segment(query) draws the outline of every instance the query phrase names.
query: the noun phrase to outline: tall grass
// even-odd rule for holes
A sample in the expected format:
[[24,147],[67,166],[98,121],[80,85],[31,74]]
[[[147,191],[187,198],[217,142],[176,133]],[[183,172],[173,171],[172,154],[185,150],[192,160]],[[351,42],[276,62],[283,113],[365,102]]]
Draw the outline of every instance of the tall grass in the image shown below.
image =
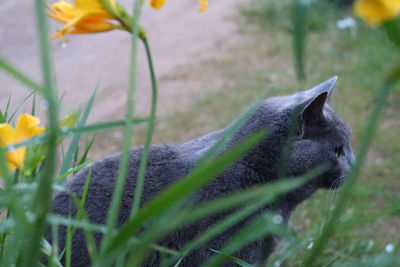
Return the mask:
[[[280,181],[189,207],[182,205],[191,194],[209,182],[247,152],[269,133],[262,131],[254,134],[230,150],[221,154],[221,149],[238,128],[251,116],[258,106],[254,106],[244,113],[218,141],[192,172],[150,201],[140,206],[149,151],[156,118],[157,96],[157,82],[148,38],[139,34],[140,13],[142,1],[136,0],[133,11],[131,57],[126,116],[124,120],[85,125],[94,101],[95,92],[85,107],[76,124],[66,129],[59,128],[59,106],[48,40],[48,33],[43,0],[35,0],[38,26],[39,52],[41,56],[42,82],[38,84],[4,60],[0,60],[0,68],[44,98],[47,104],[47,133],[16,145],[0,149],[0,169],[5,187],[0,193],[0,205],[3,215],[0,226],[0,266],[25,266],[40,265],[46,262],[50,266],[59,266],[63,256],[67,267],[71,265],[71,246],[74,233],[78,228],[84,230],[93,266],[140,266],[150,251],[157,251],[163,255],[162,266],[179,266],[183,257],[250,214],[308,180],[315,172],[298,179]],[[78,210],[76,217],[62,217],[51,213],[50,204],[53,191],[63,190],[64,179],[85,165],[87,153],[91,146],[89,142],[75,166],[73,158],[79,159],[78,146],[81,135],[114,129],[124,127],[124,139],[118,175],[106,224],[100,225],[91,222],[84,208],[89,182],[91,178],[90,171],[81,197],[71,195]],[[345,206],[349,200],[371,143],[381,115],[394,84],[400,75],[396,67],[387,78],[383,78],[383,88],[379,90],[358,149],[357,160],[351,175],[340,194],[335,206],[308,256],[302,262],[302,266],[318,266],[318,259],[337,230],[336,226]],[[306,246],[279,223],[274,222],[274,214],[264,213],[254,219],[252,223],[235,235],[221,251],[217,251],[203,266],[220,266],[224,260],[231,260],[242,266],[252,266],[230,255],[252,241],[272,234],[287,238],[290,243],[289,249],[281,253],[284,258],[296,252],[296,247]],[[141,158],[131,216],[120,228],[115,227],[127,175],[131,142],[134,127],[142,122],[148,125]],[[189,242],[179,252],[156,244],[169,233],[191,223],[239,206],[243,206]],[[137,118],[133,112],[136,99],[135,92],[136,86],[138,35],[145,46],[152,86],[152,101],[149,116],[145,118]],[[7,168],[5,153],[23,145],[32,147],[41,145],[46,148],[45,161],[28,175],[18,170],[12,173]],[[306,78],[304,48],[307,31],[308,7],[304,7],[304,1],[294,0],[293,13],[294,28],[293,34],[296,67],[299,79]],[[394,247],[394,253],[378,255],[373,261],[380,266],[394,266],[398,261],[399,240]],[[57,148],[61,139],[69,136],[73,136],[66,154],[61,160],[57,176]],[[61,226],[67,226],[66,249],[60,252],[57,245],[57,229]],[[12,121],[9,105],[0,113],[4,122]],[[103,233],[103,240],[99,249],[94,243],[93,232]],[[52,240],[50,244],[43,237],[46,233],[46,229],[50,229]],[[393,30],[392,24],[385,28],[391,37]],[[365,265],[362,259],[352,262],[359,265]],[[352,222],[357,224],[360,219],[352,218]],[[264,261],[260,266],[269,265]]]

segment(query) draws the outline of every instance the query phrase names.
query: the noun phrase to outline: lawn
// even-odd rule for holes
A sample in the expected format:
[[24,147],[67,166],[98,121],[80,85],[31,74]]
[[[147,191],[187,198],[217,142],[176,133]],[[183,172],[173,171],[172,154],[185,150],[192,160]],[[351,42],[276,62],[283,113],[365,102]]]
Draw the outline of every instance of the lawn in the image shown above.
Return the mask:
[[[207,79],[225,81],[211,93],[205,93],[201,99],[195,101],[188,110],[173,113],[159,118],[155,134],[155,143],[177,143],[196,137],[224,126],[236,117],[252,102],[269,96],[287,94],[310,87],[335,75],[340,77],[331,103],[335,110],[352,128],[352,144],[355,151],[369,116],[376,91],[380,90],[380,86],[383,76],[392,63],[399,59],[396,49],[379,30],[369,28],[357,19],[356,31],[352,34],[350,29],[338,29],[335,24],[337,20],[352,16],[351,11],[338,9],[328,4],[313,5],[310,15],[310,21],[306,52],[306,69],[308,77],[306,81],[300,82],[296,79],[291,51],[292,41],[287,1],[253,1],[253,4],[241,7],[241,15],[236,17],[238,28],[242,37],[240,42],[231,48],[223,59],[206,61],[190,67],[190,71],[181,68],[182,73],[199,70],[205,66],[213,71],[207,72],[209,76],[203,80],[204,87],[208,86]],[[400,237],[400,182],[400,89],[398,85],[392,92],[367,158],[367,162],[352,193],[350,204],[346,208],[337,232],[329,244],[318,264],[326,266],[334,262],[350,261],[354,259],[368,258],[384,251],[388,245],[395,244]],[[291,219],[290,226],[299,240],[306,240],[298,251],[285,261],[284,266],[298,266],[312,244],[312,239],[318,235],[337,198],[337,191],[320,191],[297,208]],[[274,255],[277,257],[288,248],[283,243],[282,248]]]
[[[339,220],[326,225],[342,195],[343,189],[331,191],[320,190],[296,209],[291,218],[288,232],[275,225],[273,214],[262,214],[250,224],[230,239],[227,246],[212,256],[205,266],[218,266],[217,262],[246,244],[248,236],[256,238],[275,228],[286,236],[269,260],[269,266],[306,266],[305,262],[316,249],[326,229],[331,225],[334,233],[326,247],[311,266],[398,266],[400,244],[400,87],[391,85],[400,75],[390,80],[390,86],[381,88],[385,78],[399,60],[400,37],[397,46],[390,42],[382,28],[368,27],[363,21],[353,18],[352,10],[336,8],[330,1],[299,1],[295,3],[311,3],[308,9],[307,31],[303,61],[305,77],[301,79],[293,54],[294,47],[293,36],[299,31],[291,22],[294,1],[287,0],[254,0],[237,7],[237,14],[229,19],[235,21],[237,29],[235,41],[214,55],[199,57],[197,62],[184,63],[171,74],[159,77],[159,81],[196,79],[196,97],[188,96],[186,103],[170,113],[158,112],[155,120],[156,86],[147,36],[123,7],[114,5],[112,1],[103,0],[87,2],[77,11],[96,9],[93,20],[71,20],[80,30],[96,32],[100,28],[92,27],[91,22],[105,25],[107,30],[121,29],[134,34],[140,30],[139,38],[132,38],[132,48],[140,41],[146,46],[146,56],[150,71],[153,114],[143,118],[132,113],[135,102],[141,101],[134,98],[137,55],[132,52],[126,118],[118,121],[107,121],[92,125],[86,124],[94,97],[83,107],[80,114],[63,121],[58,116],[60,104],[55,90],[43,1],[36,1],[36,8],[43,79],[39,84],[0,58],[0,67],[46,100],[48,117],[45,130],[34,116],[25,114],[25,123],[32,126],[20,127],[15,132],[11,125],[15,120],[12,106],[1,107],[1,119],[3,130],[0,151],[0,171],[4,188],[0,192],[1,223],[0,228],[0,260],[8,265],[27,266],[44,256],[55,266],[61,266],[60,259],[64,257],[66,266],[70,266],[71,260],[73,234],[78,227],[84,230],[87,246],[94,266],[139,266],[151,250],[159,251],[163,266],[176,266],[193,249],[251,213],[268,202],[266,197],[283,188],[291,189],[297,181],[290,180],[280,184],[260,187],[203,203],[188,200],[192,193],[204,185],[250,149],[263,136],[256,133],[227,152],[220,153],[231,133],[227,130],[186,178],[179,180],[146,203],[141,203],[142,183],[145,176],[146,157],[150,141],[146,125],[155,126],[152,143],[161,144],[180,143],[224,127],[241,114],[251,104],[266,97],[289,94],[309,88],[336,75],[339,79],[330,104],[352,129],[352,143],[355,153],[368,133],[367,124],[374,118],[371,113],[380,101],[377,96],[387,88],[391,90],[366,159]],[[83,187],[76,196],[71,192],[67,193],[76,206],[76,217],[63,217],[49,213],[53,191],[62,191],[68,176],[91,161],[122,148],[123,151],[113,193],[106,195],[112,199],[105,223],[94,223],[86,218],[85,203],[92,172],[90,168]],[[229,210],[233,212],[205,230],[200,237],[189,241],[180,251],[157,245],[161,237],[201,219]],[[144,147],[136,180],[132,209],[124,211],[130,216],[121,227],[116,227],[120,201],[124,192],[128,163],[131,142]],[[57,242],[48,242],[42,238],[46,231],[53,241],[57,241],[59,225],[66,227],[66,249],[59,252]],[[16,154],[15,146],[31,146],[10,165],[11,159],[2,157]],[[93,230],[105,235],[99,247],[94,244]],[[351,28],[338,29],[337,21],[351,21]],[[135,1],[135,18],[139,17],[140,1]],[[62,16],[62,2],[59,20],[64,23],[71,18]],[[36,103],[29,112],[35,116]],[[165,1],[151,1],[162,5]],[[201,1],[205,9],[207,1]],[[241,266],[250,266],[242,261]],[[359,158],[366,154],[355,154]],[[95,138],[91,144],[93,131]]]

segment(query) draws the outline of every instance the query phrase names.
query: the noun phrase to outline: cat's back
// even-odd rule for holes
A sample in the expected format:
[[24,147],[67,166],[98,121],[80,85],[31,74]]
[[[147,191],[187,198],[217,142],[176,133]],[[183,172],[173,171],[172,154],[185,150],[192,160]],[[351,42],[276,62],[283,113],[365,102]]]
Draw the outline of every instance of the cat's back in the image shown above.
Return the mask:
[[[52,205],[53,211],[59,214],[63,214],[67,216],[69,212],[73,215],[77,211],[70,196],[71,193],[80,198],[83,192],[85,183],[89,182],[88,190],[86,196],[85,207],[91,219],[99,223],[103,223],[103,219],[99,218],[105,218],[113,193],[122,154],[118,153],[91,164],[75,174],[71,181],[65,186],[65,190],[56,194],[53,200]],[[149,152],[148,163],[146,171],[143,196],[142,201],[146,202],[177,180],[185,176],[194,167],[195,161],[184,149],[178,146],[164,145],[152,145]],[[128,167],[127,177],[124,188],[124,195],[122,201],[123,211],[131,206],[135,190],[139,167],[143,149],[142,147],[138,147],[131,150]]]

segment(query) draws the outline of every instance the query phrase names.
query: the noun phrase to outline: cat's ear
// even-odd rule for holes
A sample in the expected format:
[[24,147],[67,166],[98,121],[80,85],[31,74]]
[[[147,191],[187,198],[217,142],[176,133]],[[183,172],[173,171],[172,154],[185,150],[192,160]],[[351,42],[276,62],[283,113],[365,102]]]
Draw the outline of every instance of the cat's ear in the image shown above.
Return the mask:
[[304,92],[305,96],[305,100],[302,102],[300,111],[301,111],[300,118],[302,125],[309,125],[315,123],[320,123],[324,121],[323,109],[326,102],[329,101],[329,98],[336,83],[337,78],[336,76],[332,78],[309,90]]
[[328,80],[304,92],[306,96],[310,101],[323,93],[327,93],[327,101],[329,102],[334,88],[336,84],[338,78],[336,75]]

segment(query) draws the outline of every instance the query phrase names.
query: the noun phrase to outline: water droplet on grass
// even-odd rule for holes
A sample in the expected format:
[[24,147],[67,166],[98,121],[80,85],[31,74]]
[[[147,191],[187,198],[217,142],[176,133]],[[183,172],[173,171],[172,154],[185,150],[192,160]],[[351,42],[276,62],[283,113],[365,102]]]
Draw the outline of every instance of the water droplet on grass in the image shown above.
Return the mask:
[[273,216],[273,219],[272,219],[275,224],[280,224],[284,221],[283,220],[282,216],[278,215]]
[[394,245],[393,244],[389,244],[385,247],[385,251],[388,253],[389,253],[393,252],[394,248]]

